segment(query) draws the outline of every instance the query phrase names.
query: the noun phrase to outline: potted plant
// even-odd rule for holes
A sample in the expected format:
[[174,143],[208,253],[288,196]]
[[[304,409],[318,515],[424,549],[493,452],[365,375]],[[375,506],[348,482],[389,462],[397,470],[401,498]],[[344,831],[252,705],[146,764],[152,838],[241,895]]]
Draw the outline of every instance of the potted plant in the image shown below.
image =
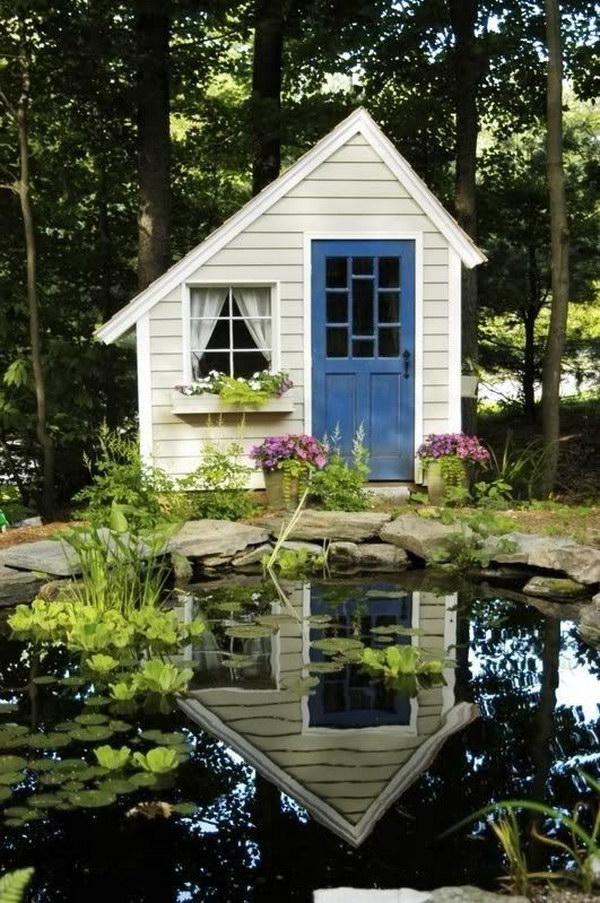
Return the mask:
[[423,464],[430,504],[439,504],[446,496],[448,487],[468,489],[468,477],[467,464],[472,463],[486,464],[490,459],[490,454],[477,437],[459,433],[450,433],[446,434],[429,434],[416,452]]
[[297,504],[301,487],[307,483],[312,469],[322,469],[327,462],[327,448],[313,436],[300,434],[287,434],[287,435],[267,437],[261,444],[253,447],[250,451],[250,457],[263,468],[268,505],[275,509],[290,507]]

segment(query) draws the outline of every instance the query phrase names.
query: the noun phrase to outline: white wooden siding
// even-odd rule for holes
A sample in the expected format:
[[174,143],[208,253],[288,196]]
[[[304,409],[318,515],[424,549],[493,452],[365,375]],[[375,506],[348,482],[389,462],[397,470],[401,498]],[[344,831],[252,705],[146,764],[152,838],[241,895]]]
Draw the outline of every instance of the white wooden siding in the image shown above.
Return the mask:
[[[423,410],[419,433],[442,432],[448,430],[448,320],[448,242],[362,136],[356,135],[192,275],[187,283],[244,281],[280,283],[281,367],[289,371],[294,382],[295,411],[285,414],[249,413],[240,431],[240,417],[225,414],[219,422],[204,415],[174,416],[170,409],[170,389],[183,381],[183,352],[182,287],[173,291],[150,312],[151,393],[153,454],[155,462],[175,476],[183,476],[198,466],[203,441],[208,438],[222,445],[239,440],[246,449],[271,433],[304,432],[304,312],[311,299],[304,298],[304,232],[351,235],[421,233],[423,242]],[[262,477],[257,473],[251,485],[260,486]]]

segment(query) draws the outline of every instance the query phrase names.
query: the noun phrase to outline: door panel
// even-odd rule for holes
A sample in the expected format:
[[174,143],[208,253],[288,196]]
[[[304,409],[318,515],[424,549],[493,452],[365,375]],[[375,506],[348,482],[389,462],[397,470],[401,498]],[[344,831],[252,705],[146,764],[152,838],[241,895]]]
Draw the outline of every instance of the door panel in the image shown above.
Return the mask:
[[312,242],[312,324],[313,386],[313,433],[317,436],[330,435],[339,427],[344,454],[348,457],[356,430],[362,425],[370,457],[371,479],[413,479],[414,433],[414,242],[406,240],[328,240]]

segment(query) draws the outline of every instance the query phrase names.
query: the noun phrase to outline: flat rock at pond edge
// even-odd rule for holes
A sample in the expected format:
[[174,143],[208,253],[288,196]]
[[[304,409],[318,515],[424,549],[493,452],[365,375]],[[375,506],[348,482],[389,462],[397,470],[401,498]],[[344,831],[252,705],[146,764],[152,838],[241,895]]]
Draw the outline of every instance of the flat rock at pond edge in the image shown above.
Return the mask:
[[444,887],[431,891],[419,891],[407,888],[396,889],[376,890],[345,887],[315,891],[313,897],[314,903],[499,903],[503,901],[513,903],[529,903],[528,898],[521,896],[514,896],[508,897],[504,894],[499,894],[487,891],[471,886],[457,886],[455,887]]
[[63,577],[81,574],[77,553],[70,547],[56,540],[41,540],[33,543],[23,543],[0,550],[0,565],[21,570]]
[[332,542],[329,548],[328,565],[333,574],[356,573],[366,570],[378,571],[384,573],[391,573],[405,570],[409,565],[408,554],[402,549],[389,543],[367,543],[359,544],[351,542]]
[[252,571],[261,570],[262,561],[264,556],[271,554],[273,547],[269,544],[262,544],[262,545],[254,547],[236,556],[231,563],[235,569],[243,570],[251,567]]
[[581,584],[590,585],[600,583],[600,550],[579,544],[570,537],[549,537],[514,532],[500,537],[489,537],[483,547],[492,560],[498,563],[519,564],[562,572]]
[[171,551],[175,551],[190,558],[204,558],[210,556],[230,558],[250,546],[265,544],[269,538],[268,532],[263,527],[221,520],[205,519],[187,522],[170,542],[169,547]]
[[588,591],[586,586],[569,578],[552,577],[544,576],[533,576],[523,588],[523,593],[527,595],[558,600],[571,600],[585,595]]
[[449,538],[458,534],[466,539],[472,537],[472,531],[468,526],[459,524],[446,525],[437,520],[424,518],[414,514],[406,514],[398,517],[393,521],[384,525],[380,532],[380,538],[385,542],[390,543],[420,558],[427,559],[433,551],[445,546],[448,542]]
[[[287,539],[315,541],[328,539],[334,541],[363,542],[377,538],[382,526],[391,520],[391,515],[377,512],[350,512],[309,510],[302,511],[294,528]],[[274,536],[278,536],[282,526],[288,522],[280,515],[268,515],[257,519],[257,525],[265,528]]]
[[33,573],[25,571],[19,571],[0,565],[0,607],[11,606],[22,603],[28,603],[32,601],[38,593],[39,588],[43,581]]
[[590,605],[585,607],[581,614],[580,623],[580,632],[583,639],[591,645],[600,646],[600,593],[594,596]]

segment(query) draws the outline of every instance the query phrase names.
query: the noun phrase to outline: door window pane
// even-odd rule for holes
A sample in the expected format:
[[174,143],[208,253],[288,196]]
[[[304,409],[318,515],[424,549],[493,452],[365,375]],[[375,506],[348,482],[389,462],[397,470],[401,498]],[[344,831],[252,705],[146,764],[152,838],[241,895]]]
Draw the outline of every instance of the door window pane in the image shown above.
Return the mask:
[[383,257],[379,259],[379,284],[381,288],[395,288],[400,286],[400,259],[396,257]]
[[374,342],[371,338],[370,340],[353,340],[353,357],[358,358],[372,358],[374,355]]
[[398,323],[400,318],[399,314],[400,306],[400,299],[399,292],[380,292],[378,296],[378,319],[380,323]]
[[363,336],[364,335],[373,336],[373,280],[353,280],[353,323],[352,327],[353,335]]
[[353,275],[373,275],[373,257],[354,257],[352,260],[352,269]]
[[348,323],[348,306],[347,301],[348,297],[346,292],[327,292],[327,323]]
[[379,357],[391,358],[392,357],[398,357],[400,353],[400,331],[398,327],[385,327],[379,329]]
[[347,328],[331,327],[327,329],[327,357],[334,358],[345,358],[348,356],[347,337]]
[[347,259],[344,257],[330,257],[326,259],[326,288],[347,288]]

